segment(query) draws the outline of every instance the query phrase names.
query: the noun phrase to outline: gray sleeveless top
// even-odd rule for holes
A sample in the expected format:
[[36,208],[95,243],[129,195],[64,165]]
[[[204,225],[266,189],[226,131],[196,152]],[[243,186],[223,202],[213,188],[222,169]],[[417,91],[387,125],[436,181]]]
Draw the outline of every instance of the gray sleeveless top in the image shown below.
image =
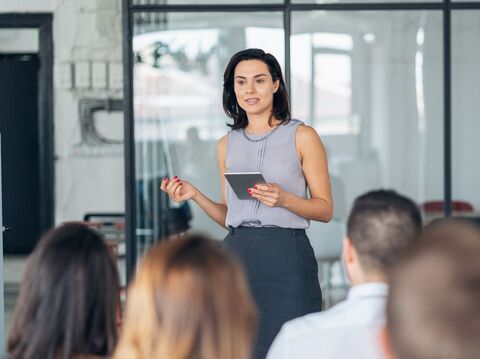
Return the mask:
[[[261,172],[267,182],[279,184],[284,190],[302,198],[307,198],[307,188],[300,161],[296,149],[296,131],[299,125],[304,125],[301,121],[292,119],[289,123],[279,126],[270,133],[260,135],[244,134],[242,130],[233,130],[228,133],[226,160],[226,172]],[[288,228],[309,228],[309,221],[284,208],[267,206],[255,199],[239,200],[226,180],[225,181],[227,210],[226,225],[234,227],[243,226],[274,226]]]

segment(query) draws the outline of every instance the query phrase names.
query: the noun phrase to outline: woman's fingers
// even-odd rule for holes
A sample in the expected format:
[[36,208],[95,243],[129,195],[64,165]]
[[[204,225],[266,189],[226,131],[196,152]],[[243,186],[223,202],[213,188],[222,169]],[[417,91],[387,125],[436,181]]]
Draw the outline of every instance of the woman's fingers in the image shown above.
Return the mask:
[[177,201],[181,200],[181,196],[180,193],[182,188],[182,184],[181,181],[178,181],[175,186],[176,186],[174,190],[173,191],[173,199]]
[[165,179],[164,177],[161,183],[160,189],[164,191],[166,190],[166,186],[169,182],[169,180],[166,176]]
[[180,201],[181,180],[176,176],[171,179],[165,178],[163,179],[161,184],[160,189],[167,193],[172,200],[175,201]]
[[257,185],[253,187],[255,188],[249,188],[249,193],[251,193],[253,195],[260,195],[266,197],[274,198],[278,197],[278,192],[275,188],[271,187],[272,188],[262,189],[266,186],[262,186],[262,188],[259,188],[261,187]]
[[169,181],[166,186],[166,190],[169,191],[170,191],[173,186],[174,186],[180,181],[177,176],[176,176],[169,180]]
[[253,188],[254,189],[261,190],[259,191],[269,192],[273,191],[274,187],[267,184],[255,184]]
[[167,186],[168,190],[168,195],[169,193],[170,197],[172,200],[176,200],[175,197],[175,193],[178,187],[179,187],[179,183],[177,182],[175,182],[169,185],[170,187]]
[[279,193],[279,187],[274,184],[260,184],[253,187],[255,188],[249,188],[248,191],[251,197],[256,199],[260,201],[266,205],[272,207],[278,205]]
[[266,192],[267,193],[260,193],[256,192],[254,193],[253,191],[249,193],[251,197],[256,199],[260,201],[265,204],[270,206],[274,204],[276,200],[274,197],[271,197],[270,193]]

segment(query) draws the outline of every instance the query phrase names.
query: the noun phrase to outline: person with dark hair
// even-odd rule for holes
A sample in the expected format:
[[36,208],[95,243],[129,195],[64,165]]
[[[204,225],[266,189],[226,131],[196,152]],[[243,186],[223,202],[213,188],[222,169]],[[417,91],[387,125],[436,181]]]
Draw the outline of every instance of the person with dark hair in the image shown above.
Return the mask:
[[355,358],[374,359],[382,357],[378,344],[377,337],[385,319],[385,305],[388,289],[388,271],[405,250],[417,240],[421,231],[421,217],[416,205],[413,201],[392,191],[378,190],[364,194],[356,199],[348,219],[347,236],[344,240],[343,260],[352,285],[346,300],[322,313],[311,314],[285,324],[269,352],[267,359],[319,358],[332,359],[348,359]]
[[119,279],[116,265],[111,252],[100,235],[93,230],[81,224],[65,224],[47,233],[40,241],[29,259],[26,271],[21,284],[19,297],[14,311],[12,328],[8,340],[7,359],[81,359],[106,357],[112,354],[117,341],[117,313],[119,293]]
[[406,253],[391,271],[391,289],[387,303],[386,328],[382,331],[381,342],[386,358],[393,359],[480,359],[480,343],[478,336],[480,329],[480,233],[479,227],[465,221],[444,220],[424,229],[424,234],[419,243]]
[[120,341],[114,355],[115,359],[250,359],[257,317],[256,309],[244,274],[240,265],[229,253],[212,241],[200,235],[190,235],[183,238],[164,241],[150,249],[143,260],[129,291],[125,321]]
[[[311,220],[327,222],[332,218],[333,207],[325,149],[316,131],[299,120],[291,119],[287,90],[280,66],[274,56],[259,49],[247,49],[234,54],[224,71],[223,104],[225,112],[233,121],[230,132],[219,140],[217,147],[218,161],[222,178],[222,199],[220,203],[213,202],[189,182],[175,177],[171,179],[165,178],[161,186],[175,203],[192,199],[217,223],[230,229],[223,243],[242,260],[247,272],[250,286],[260,311],[260,322],[254,358],[264,358],[272,341],[283,323],[288,320],[321,309],[321,294],[317,274],[317,262],[305,231]],[[247,190],[251,198],[244,200],[239,199],[224,178],[226,172],[261,172],[267,183],[255,185]]]

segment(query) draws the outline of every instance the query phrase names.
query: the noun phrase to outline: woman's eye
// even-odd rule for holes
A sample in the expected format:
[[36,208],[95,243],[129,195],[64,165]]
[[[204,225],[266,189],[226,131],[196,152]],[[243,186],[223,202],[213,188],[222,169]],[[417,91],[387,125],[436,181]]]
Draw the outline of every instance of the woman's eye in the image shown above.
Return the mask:
[[264,83],[265,81],[266,80],[260,79],[256,81],[258,82],[256,83]]
[[237,85],[243,85],[244,83],[244,81],[237,81]]

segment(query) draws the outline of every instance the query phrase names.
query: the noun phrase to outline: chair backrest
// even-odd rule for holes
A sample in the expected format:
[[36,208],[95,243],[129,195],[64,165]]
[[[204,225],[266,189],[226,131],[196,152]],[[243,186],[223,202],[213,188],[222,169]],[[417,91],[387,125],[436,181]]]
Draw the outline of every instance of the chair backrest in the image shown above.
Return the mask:
[[[428,201],[423,203],[421,207],[423,211],[428,212],[442,212],[444,209],[444,201]],[[455,200],[453,201],[452,202],[452,210],[458,212],[473,212],[474,210],[473,206],[468,202],[464,201]]]

